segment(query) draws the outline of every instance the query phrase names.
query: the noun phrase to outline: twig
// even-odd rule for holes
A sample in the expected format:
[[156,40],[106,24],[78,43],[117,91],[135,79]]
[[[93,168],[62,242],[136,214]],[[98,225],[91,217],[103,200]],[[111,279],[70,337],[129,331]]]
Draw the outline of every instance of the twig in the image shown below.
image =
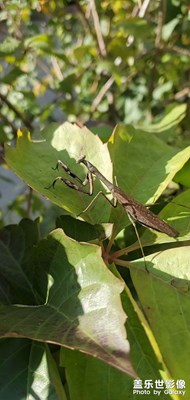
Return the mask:
[[89,32],[93,37],[96,42],[96,36],[92,30],[91,27],[88,17],[87,18],[86,14],[83,9],[79,1],[80,0],[76,0],[76,6],[78,9],[78,10],[80,13],[83,19],[83,21],[87,28]]
[[56,57],[55,56],[51,56],[51,60],[54,70],[55,73],[58,80],[61,81],[63,80],[63,75],[58,62]]
[[190,87],[187,87],[183,89],[176,93],[175,92],[174,98],[177,100],[179,100],[184,97],[190,95]]
[[140,18],[143,18],[146,12],[150,2],[150,0],[144,0],[143,4],[142,5],[139,10],[138,15]]
[[159,48],[161,47],[162,31],[165,19],[166,9],[166,1],[164,0],[162,0],[161,7],[161,9],[158,15],[158,24],[156,37],[155,42],[155,46]]
[[190,57],[190,50],[178,47],[179,46],[174,46],[172,47],[165,47],[161,50],[172,52],[175,52],[181,55],[185,56]]
[[[114,82],[114,78],[112,77],[110,77],[106,83],[103,86],[100,90],[98,94],[95,98],[92,104],[91,108],[91,112],[94,112],[99,104],[106,93],[110,88]],[[136,74],[136,72],[132,72],[127,78],[127,81],[126,83],[127,85]],[[138,54],[137,60],[139,59],[139,55]]]
[[94,112],[98,105],[99,104],[106,93],[110,88],[114,82],[114,78],[111,76],[107,81],[102,87],[98,94],[95,98],[92,104],[91,108],[91,112]]
[[99,18],[96,7],[95,2],[94,0],[90,0],[90,4],[92,16],[94,23],[95,31],[96,33],[99,50],[101,55],[104,57],[108,54],[107,53],[103,37],[101,30]]

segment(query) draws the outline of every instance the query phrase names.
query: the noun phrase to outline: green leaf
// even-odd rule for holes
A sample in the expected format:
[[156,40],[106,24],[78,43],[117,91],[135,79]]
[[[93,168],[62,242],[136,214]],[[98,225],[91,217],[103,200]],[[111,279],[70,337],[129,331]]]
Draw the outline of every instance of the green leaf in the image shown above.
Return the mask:
[[111,125],[103,123],[99,124],[95,124],[91,126],[91,131],[99,136],[103,143],[106,143],[109,139],[112,133],[112,129],[113,130]]
[[141,237],[141,241],[143,246],[148,246],[152,244],[152,243],[157,244],[172,242],[188,240],[190,239],[189,223],[190,213],[190,208],[189,204],[190,190],[187,190],[178,196],[169,204],[163,209],[159,215],[161,219],[166,220],[170,224],[175,225],[176,230],[180,233],[178,238],[172,238],[162,233],[159,233],[147,230],[144,233]]
[[[138,301],[135,301],[127,285],[121,295],[122,304],[125,311],[128,316],[126,323],[126,327],[128,335],[129,341],[131,344],[131,359],[136,371],[141,378],[142,379],[147,379],[147,376],[151,376],[153,380],[154,379],[160,379],[161,376],[164,380],[170,378],[163,352],[162,355],[157,343],[147,322]],[[146,281],[147,272],[144,269],[140,277],[145,281]],[[120,276],[115,266],[111,268],[115,276]],[[128,396],[130,393],[128,391]],[[166,395],[166,400],[168,397]],[[133,272],[133,266],[132,269]]]
[[[134,383],[132,379],[121,371],[115,369],[98,360],[78,352],[73,352],[67,349],[61,349],[61,365],[66,368],[66,373],[69,389],[69,393],[72,400],[85,399],[99,400],[100,398],[112,400],[120,399],[124,400],[132,397],[134,400],[139,398],[138,394],[133,393],[133,387]],[[166,379],[170,378],[163,364],[163,361],[158,349],[155,341],[141,311],[136,303],[131,296],[130,292],[127,288],[122,293],[122,304],[128,316],[126,327],[129,340],[131,344],[131,356],[139,377],[142,381],[149,377],[153,380],[165,378]],[[118,276],[120,275],[112,265],[112,272]],[[165,395],[164,399],[170,398],[170,396]],[[147,277],[145,272],[144,278]],[[73,370],[73,364],[75,367]]]
[[9,140],[8,137],[4,131],[4,127],[2,127],[0,133],[0,142],[3,143],[7,142]]
[[27,220],[23,220],[19,226],[15,225],[10,225],[0,231],[0,247],[1,259],[0,272],[2,280],[0,290],[0,296],[1,302],[11,303],[17,303],[34,304],[39,302],[39,298],[33,286],[33,282],[35,270],[35,265],[33,269],[30,261],[33,253],[33,247],[37,242],[38,238],[37,227],[37,223]]
[[[125,192],[131,194],[137,200],[143,203],[153,204],[162,193],[178,171],[180,170],[190,157],[190,146],[185,149],[180,151],[167,145],[156,136],[146,132],[135,129],[131,126],[126,126],[118,125],[115,130],[110,140],[109,145],[111,156],[114,166],[114,175],[116,176],[118,185]],[[124,218],[124,213],[119,209],[116,222],[119,224],[123,223],[123,226],[128,225]],[[165,216],[167,220],[167,211]],[[171,217],[171,212],[168,216]]]
[[190,334],[189,317],[190,292],[188,284],[190,280],[189,263],[189,254],[190,248],[188,246],[166,250],[146,257],[150,273],[144,278],[141,263],[134,263],[135,268],[131,269],[131,274],[134,285],[146,316],[157,341],[164,358],[167,367],[170,372],[173,379],[184,379],[186,382],[186,393],[187,399],[190,395],[189,376],[189,363],[190,351],[188,343]]
[[6,37],[4,41],[1,43],[0,44],[0,56],[13,53],[19,46],[20,45],[20,41],[12,37]]
[[179,17],[177,18],[175,18],[171,20],[166,24],[163,26],[162,31],[162,39],[165,41],[169,40],[170,37],[172,33],[176,27],[179,23],[180,20]]
[[109,142],[109,147],[114,166],[114,174],[117,178],[118,184],[126,193],[130,193],[135,199],[144,203],[149,202],[151,203],[153,199],[156,200],[167,186],[168,182],[172,179],[176,172],[180,169],[190,156],[190,147],[181,152],[167,145],[157,137],[147,132],[141,131],[131,126],[126,126],[118,125],[115,130]]
[[48,274],[47,291],[47,300],[45,304],[38,306],[10,305],[0,305],[0,317],[1,321],[0,332],[0,337],[24,337],[46,342],[50,342],[78,350],[99,358],[111,365],[124,371],[133,377],[136,375],[129,359],[129,344],[127,340],[124,325],[126,318],[120,303],[120,293],[123,289],[123,284],[108,271],[101,257],[100,249],[93,245],[78,243],[64,235],[63,230],[59,229],[49,235],[48,239],[40,242],[37,251],[37,256],[38,270],[44,270]]
[[47,346],[42,343],[34,342],[24,339],[8,339],[0,341],[0,399],[12,400],[14,395],[14,400],[19,400],[29,398],[37,398],[41,400],[66,400],[66,396],[60,380],[60,378],[56,368],[55,363]]
[[[118,400],[116,399],[125,400],[132,395],[133,387],[133,380],[124,373],[109,366],[99,360],[78,352],[72,352],[67,349],[63,349],[61,352],[61,365],[65,366],[69,390],[70,397],[72,400],[85,399],[97,400],[101,399],[108,400]],[[75,368],[72,368],[74,364]],[[138,398],[134,397],[134,400]]]
[[189,172],[190,168],[190,160],[187,161],[187,162],[180,171],[176,174],[175,178],[175,182],[177,182],[189,188],[190,186],[190,176]]
[[52,46],[52,37],[47,34],[40,34],[38,35],[37,35],[30,37],[25,40],[25,45],[26,47],[30,47],[36,49],[48,50],[49,47]]
[[170,129],[176,126],[182,121],[186,114],[187,109],[187,105],[186,104],[182,104],[178,105],[174,104],[175,105],[169,107],[160,118],[158,116],[152,124],[146,124],[145,126],[145,130],[150,132],[159,133]]
[[15,67],[14,68],[0,79],[0,82],[7,84],[13,84],[14,81],[20,76],[25,74],[25,72],[20,69],[21,68]]
[[128,34],[136,36],[134,37],[136,38],[144,38],[151,35],[151,24],[146,21],[146,20],[139,17],[131,17],[131,18],[120,24],[121,31],[127,32]]
[[71,237],[76,240],[81,241],[88,242],[93,241],[98,238],[99,240],[103,240],[110,236],[111,234],[111,224],[105,224],[97,225],[99,224],[92,225],[82,221],[78,220],[67,215],[62,215],[56,219],[56,227],[58,228],[62,228],[67,236]]
[[164,97],[164,95],[171,91],[172,87],[173,87],[173,83],[172,80],[170,80],[157,86],[153,91],[152,96],[153,94],[153,99],[157,101],[161,101]]
[[60,89],[65,92],[72,93],[73,89],[73,85],[77,79],[77,78],[74,72],[72,74],[72,72],[65,77],[64,78],[60,83],[59,86],[60,84]]
[[[48,188],[58,175],[65,176],[68,180],[68,175],[61,170],[60,172],[53,170],[59,158],[61,160],[82,179],[84,179],[87,171],[81,165],[77,165],[76,161],[81,155],[86,154],[87,158],[97,165],[101,165],[101,171],[111,182],[112,178],[112,167],[107,145],[104,145],[97,136],[92,134],[87,128],[80,128],[76,125],[65,123],[61,125],[54,124],[40,133],[44,139],[36,141],[31,141],[29,136],[25,133],[20,135],[18,139],[16,148],[6,147],[6,160],[8,164],[18,176],[22,178],[27,184],[57,205],[76,215],[82,212],[90,202],[92,198],[86,194],[72,190],[60,182],[57,182],[55,188]],[[110,207],[104,198],[98,198],[98,208],[91,207],[88,212],[81,216],[90,223],[108,222],[110,214]],[[100,182],[96,180],[95,185],[95,194],[101,190],[105,190]]]
[[[96,400],[102,399],[107,400],[118,400],[116,399],[124,400],[129,399],[138,400],[140,396],[136,393],[133,393],[134,381],[125,374],[113,368],[109,367],[99,360],[91,358],[81,353],[76,352],[72,352],[64,348],[61,353],[61,362],[66,368],[66,374],[69,387],[69,392],[71,400],[89,400],[87,399]],[[156,378],[153,373],[150,376],[149,371],[147,371],[145,380],[148,377],[154,381]],[[164,394],[161,400],[172,400],[169,395]],[[158,379],[162,379],[161,376],[157,375]],[[179,400],[179,398],[175,396],[175,400]],[[153,389],[151,392],[153,397]],[[143,384],[144,380],[142,380]]]

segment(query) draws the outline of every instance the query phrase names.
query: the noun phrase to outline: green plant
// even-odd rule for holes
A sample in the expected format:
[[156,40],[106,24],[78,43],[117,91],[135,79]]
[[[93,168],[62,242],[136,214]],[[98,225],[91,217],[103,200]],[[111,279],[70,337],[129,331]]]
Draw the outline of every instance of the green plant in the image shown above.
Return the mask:
[[[134,250],[138,248],[138,243],[127,244],[127,234],[130,223],[127,216],[119,205],[114,211],[102,197],[81,217],[86,223],[66,215],[57,218],[57,227],[44,239],[39,237],[38,222],[24,220],[17,226],[4,227],[1,234],[1,251],[2,269],[0,319],[1,317],[1,337],[20,338],[16,345],[13,339],[7,339],[11,348],[15,346],[20,357],[27,347],[28,360],[24,368],[30,367],[29,379],[28,394],[34,390],[42,398],[49,398],[51,390],[56,398],[67,398],[65,382],[68,386],[71,398],[75,399],[82,389],[81,385],[84,369],[88,370],[86,393],[88,399],[90,394],[88,387],[93,375],[101,374],[101,378],[92,398],[97,399],[100,390],[103,394],[108,385],[102,378],[110,372],[112,399],[129,397],[133,389],[133,378],[138,375],[142,380],[167,378],[188,380],[188,363],[189,357],[187,348],[188,332],[185,328],[188,318],[189,296],[188,247],[184,247],[183,242],[189,239],[188,205],[189,189],[178,196],[162,210],[161,217],[169,221],[181,233],[174,248],[177,240],[152,231],[141,232],[141,240],[144,247],[149,274],[145,270],[144,261]],[[58,173],[52,169],[60,158],[82,178],[85,174],[82,166],[75,163],[77,158],[84,152],[109,180],[116,174],[119,186],[142,202],[156,200],[163,192],[168,184],[183,167],[190,157],[190,147],[180,150],[168,146],[152,133],[140,131],[131,126],[120,125],[115,129],[108,142],[103,144],[97,135],[92,134],[87,128],[66,123],[60,126],[53,125],[41,132],[41,139],[32,140],[27,132],[19,132],[16,148],[7,146],[6,159],[9,166],[31,187],[56,204],[75,216],[85,208],[90,199],[87,195],[77,192],[58,182],[55,188],[47,189]],[[129,277],[122,278],[117,269],[116,265],[130,268],[131,278],[141,306],[131,296]],[[65,367],[66,377],[59,371],[53,356],[60,352],[61,366]],[[38,393],[38,383],[43,377],[45,385]],[[96,179],[95,192],[104,188]],[[9,390],[2,386],[3,396],[9,396]],[[14,353],[10,362],[16,362],[18,353]],[[49,350],[47,342],[58,346]],[[147,317],[148,325],[141,311],[141,307]],[[40,349],[40,356],[36,359],[35,353]],[[43,369],[42,375],[38,376],[38,369]],[[131,262],[126,255],[131,253]],[[20,364],[17,371],[22,370]]]
[[[147,379],[162,385],[161,378],[178,381],[179,387],[186,383],[186,395],[166,393],[161,387],[159,399],[189,399],[189,252],[189,101],[189,1],[89,0],[6,0],[0,2],[1,37],[0,50],[0,138],[3,161],[0,173],[1,184],[0,281],[0,400],[43,399],[99,400],[140,399],[139,394],[133,393],[134,377],[138,373],[144,387]],[[119,206],[114,210],[101,198],[80,218],[75,217],[90,203],[91,197],[70,189],[59,182],[54,189],[47,189],[58,173],[52,169],[60,158],[83,179],[86,172],[75,160],[84,153],[111,182],[116,177],[120,187],[142,203],[154,203],[153,210],[180,232],[178,240],[138,227],[149,273],[145,272],[144,263],[134,231],[124,210]],[[68,123],[61,125],[63,121],[78,121],[90,127],[91,131]],[[172,193],[176,197],[165,207],[155,204],[157,199],[169,201]],[[100,190],[107,190],[95,179],[95,194]],[[20,127],[16,148],[4,145],[15,140]],[[13,175],[4,162],[4,146],[8,165],[17,175]],[[159,395],[151,392],[151,399]]]

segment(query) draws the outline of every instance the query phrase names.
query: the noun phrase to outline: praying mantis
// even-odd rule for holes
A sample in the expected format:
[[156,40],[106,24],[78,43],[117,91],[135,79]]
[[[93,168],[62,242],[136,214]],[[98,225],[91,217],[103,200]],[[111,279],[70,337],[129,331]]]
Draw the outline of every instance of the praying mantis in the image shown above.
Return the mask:
[[[112,207],[116,207],[118,202],[121,204],[127,213],[130,220],[134,227],[143,257],[145,259],[144,253],[136,225],[136,222],[144,226],[149,229],[153,229],[156,231],[164,233],[171,237],[175,238],[179,236],[179,232],[172,227],[147,208],[142,204],[126,193],[116,185],[107,180],[107,179],[91,162],[87,160],[85,154],[77,160],[77,163],[81,163],[85,165],[87,169],[87,174],[85,180],[83,181],[74,173],[70,169],[69,167],[60,160],[58,160],[55,170],[61,166],[67,174],[73,178],[77,183],[77,184],[61,176],[56,177],[52,184],[48,188],[55,187],[56,182],[59,180],[70,188],[88,195],[90,196],[93,195],[93,175],[95,175],[109,190],[113,197],[113,202],[101,191],[98,192],[94,198],[87,207],[83,210],[81,214],[87,211],[91,206],[96,199],[101,195],[109,202]],[[89,184],[89,192],[83,187]]]

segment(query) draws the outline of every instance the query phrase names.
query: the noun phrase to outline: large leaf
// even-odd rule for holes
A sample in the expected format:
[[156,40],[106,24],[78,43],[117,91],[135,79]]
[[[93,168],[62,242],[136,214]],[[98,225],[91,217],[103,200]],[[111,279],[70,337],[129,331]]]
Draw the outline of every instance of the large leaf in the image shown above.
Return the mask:
[[33,250],[33,246],[37,243],[38,237],[38,232],[37,223],[27,220],[22,220],[18,226],[12,225],[5,227],[0,233],[0,251],[1,255],[0,272],[1,279],[0,280],[0,301],[7,304],[14,303],[37,304],[44,297],[37,293],[33,285],[33,280],[35,279],[36,271],[36,266],[31,263],[31,261]]
[[189,280],[190,282],[189,256],[190,248],[189,247],[181,247],[167,250],[151,255],[147,257],[147,264],[150,271],[145,280],[141,262],[134,263],[134,267],[131,271],[131,275],[142,306],[150,325],[158,343],[168,369],[174,379],[182,379],[186,381],[186,392],[188,397],[190,395],[189,376],[189,363],[190,353],[189,346],[190,330],[189,307],[190,301]]
[[[88,195],[72,190],[60,182],[57,182],[55,189],[51,188],[47,189],[58,175],[65,176],[68,180],[69,176],[62,170],[58,172],[53,170],[59,158],[82,179],[85,179],[86,171],[81,165],[76,165],[76,161],[80,155],[86,154],[89,160],[98,165],[100,165],[102,173],[110,180],[112,179],[112,166],[107,146],[103,144],[97,136],[93,134],[86,128],[80,128],[76,125],[66,123],[60,126],[53,125],[41,133],[44,139],[36,141],[31,141],[29,135],[20,133],[17,142],[16,148],[7,147],[6,156],[6,160],[8,164],[14,171],[19,176],[31,187],[59,206],[64,208],[75,215],[84,210],[91,200]],[[86,213],[82,215],[84,219],[91,223],[108,222],[110,213],[110,206],[102,197],[98,201],[98,209],[93,207]],[[103,189],[102,185],[98,182],[95,182],[95,193]]]
[[[157,198],[161,195],[169,183],[190,157],[190,146],[185,149],[180,151],[167,145],[157,137],[149,133],[135,129],[131,126],[126,126],[118,125],[115,130],[109,142],[109,148],[114,167],[114,174],[117,178],[118,186],[122,188],[126,193],[130,193],[134,198],[142,203],[146,203],[150,204],[155,202]],[[125,226],[127,222],[124,218],[124,213],[120,209],[117,213],[117,219],[115,218],[116,223]],[[177,220],[175,224],[175,215],[173,212],[174,224],[172,223],[177,230]],[[154,235],[159,235],[158,233],[154,232]],[[167,212],[165,218],[167,222]]]
[[6,339],[0,341],[0,398],[8,400],[18,400],[30,398],[32,399],[49,400],[66,400],[66,396],[54,361],[50,352],[45,344],[23,339]]
[[118,125],[115,130],[109,142],[109,147],[112,160],[114,164],[114,174],[117,178],[118,184],[123,190],[133,195],[135,199],[140,201],[143,203],[152,203],[159,197],[175,175],[183,166],[187,162],[190,157],[190,146],[181,151],[172,147],[167,145],[156,136],[146,132],[136,129],[131,126]]
[[[106,400],[118,400],[116,399],[124,400],[129,399],[138,400],[140,396],[134,390],[134,380],[130,379],[127,375],[122,372],[110,367],[97,359],[91,358],[79,352],[72,352],[66,349],[63,349],[61,357],[61,361],[66,369],[66,375],[68,383],[70,399],[73,400],[97,400],[101,399]],[[144,375],[147,378],[142,380],[143,387],[145,380],[152,379],[153,383],[157,378],[161,381],[162,377],[158,374],[156,377],[153,372],[149,373],[149,370],[144,369]],[[162,394],[162,400],[171,400],[170,396],[166,394]],[[151,390],[152,398],[154,398],[153,390]],[[179,400],[178,396],[175,396],[174,400]]]
[[[104,399],[115,400],[119,399],[124,400],[132,397],[134,400],[139,398],[139,394],[133,393],[134,381],[127,375],[120,371],[113,368],[98,360],[78,352],[72,352],[67,349],[61,349],[61,365],[66,368],[66,374],[69,387],[69,393],[72,400],[84,400],[90,398],[94,400]],[[137,373],[141,380],[143,387],[146,379],[152,379],[152,381],[170,378],[164,365],[156,343],[143,315],[135,301],[133,300],[129,290],[126,287],[122,294],[122,302],[124,309],[128,316],[126,323],[126,327],[131,345],[131,355],[133,363],[136,367]],[[115,268],[112,265],[112,270],[114,274],[119,275]],[[162,399],[167,399],[171,396],[164,394]],[[73,364],[75,367],[73,370]],[[152,393],[153,396],[153,388]]]
[[[47,240],[40,241],[34,262],[39,268],[35,270],[38,277],[39,270],[47,273],[49,278],[47,285],[47,300],[45,304],[35,306],[13,305],[0,305],[0,317],[1,321],[0,332],[0,337],[25,337],[41,341],[51,342],[87,353],[97,357],[133,376],[135,373],[129,359],[129,343],[126,338],[126,334],[124,325],[126,316],[122,309],[119,295],[123,288],[123,284],[108,271],[101,257],[100,249],[93,245],[78,243],[66,236],[60,228],[50,235]],[[44,287],[45,276],[39,281],[38,285]],[[15,288],[20,285],[15,280]],[[7,259],[12,256],[7,255]]]

